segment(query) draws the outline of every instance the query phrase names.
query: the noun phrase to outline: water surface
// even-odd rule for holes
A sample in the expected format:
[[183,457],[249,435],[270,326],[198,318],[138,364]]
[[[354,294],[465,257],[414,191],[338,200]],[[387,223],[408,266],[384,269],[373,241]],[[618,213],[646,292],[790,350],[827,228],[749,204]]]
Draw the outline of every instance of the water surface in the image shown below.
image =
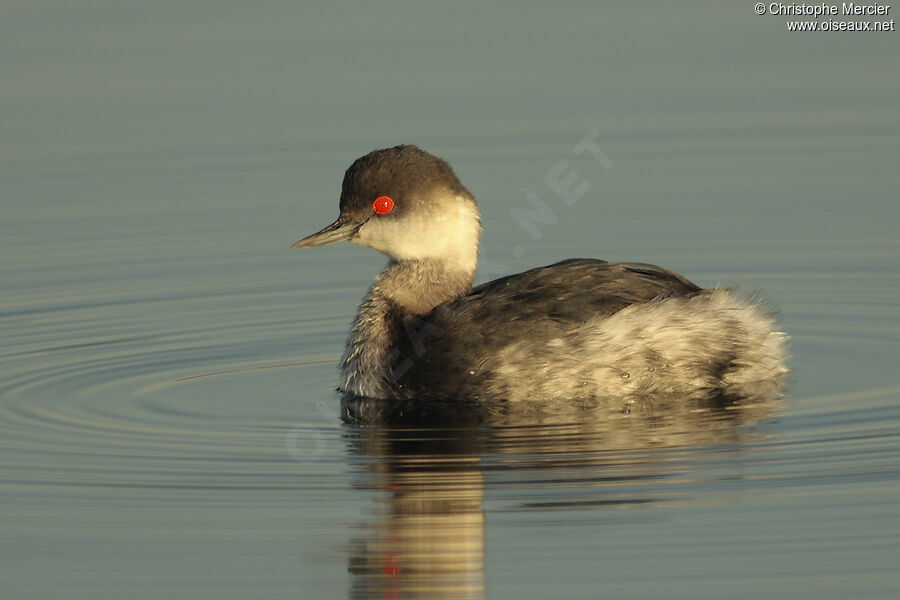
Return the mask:
[[[900,377],[900,242],[897,198],[900,131],[897,34],[788,34],[779,18],[753,16],[751,7],[684,3],[612,8],[577,3],[524,10],[476,5],[439,10],[410,3],[389,14],[360,6],[117,4],[5,3],[0,152],[0,357],[0,585],[8,598],[490,597],[645,598],[699,597],[890,598],[900,593]],[[784,399],[751,406],[598,419],[534,417],[487,427],[364,429],[339,424],[336,364],[355,307],[384,258],[350,244],[299,253],[288,245],[334,219],[342,169],[371,148],[413,141],[450,160],[481,205],[485,224],[479,281],[572,256],[661,263],[706,286],[738,284],[778,307],[792,342],[791,385]],[[547,184],[548,175],[563,159],[590,188],[576,203],[565,203]],[[524,229],[512,209],[529,207],[529,192],[549,206],[553,218]],[[607,163],[573,150],[589,134],[603,150]]]

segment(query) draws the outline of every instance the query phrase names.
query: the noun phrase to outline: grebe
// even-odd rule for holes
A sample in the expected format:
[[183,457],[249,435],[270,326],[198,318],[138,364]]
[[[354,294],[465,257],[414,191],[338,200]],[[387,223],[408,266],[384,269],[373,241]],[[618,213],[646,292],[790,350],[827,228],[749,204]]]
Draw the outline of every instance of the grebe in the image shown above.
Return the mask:
[[613,263],[592,259],[570,259],[472,287],[481,230],[480,217],[473,195],[463,186],[448,163],[410,144],[373,151],[353,162],[344,175],[337,221],[293,244],[293,248],[315,247],[345,240],[377,249],[390,259],[385,269],[376,277],[352,325],[340,366],[344,419],[359,420],[359,401],[366,398],[406,406],[431,402],[576,403],[594,405],[607,399],[620,403],[639,395],[672,395],[680,397],[746,396],[756,384],[775,381],[785,373],[785,335],[776,330],[774,318],[751,300],[736,297],[730,289],[703,289],[672,271],[643,263]]

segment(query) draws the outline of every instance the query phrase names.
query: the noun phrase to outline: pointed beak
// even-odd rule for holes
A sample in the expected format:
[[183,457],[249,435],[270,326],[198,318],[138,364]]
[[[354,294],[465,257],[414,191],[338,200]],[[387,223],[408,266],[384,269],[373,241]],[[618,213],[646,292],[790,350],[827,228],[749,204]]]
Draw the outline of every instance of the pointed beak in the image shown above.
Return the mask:
[[354,236],[364,222],[349,221],[339,217],[335,222],[315,233],[292,244],[291,248],[304,248],[321,246],[347,240]]

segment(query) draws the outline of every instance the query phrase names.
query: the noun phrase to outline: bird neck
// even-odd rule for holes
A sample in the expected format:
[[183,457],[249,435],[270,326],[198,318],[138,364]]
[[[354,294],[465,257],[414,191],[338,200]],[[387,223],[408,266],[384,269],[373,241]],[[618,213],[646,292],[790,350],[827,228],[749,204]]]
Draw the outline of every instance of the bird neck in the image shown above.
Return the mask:
[[454,300],[470,291],[475,269],[474,265],[469,269],[456,268],[459,263],[428,259],[423,260],[392,261],[376,278],[362,303],[350,332],[341,365],[342,391],[361,396],[382,398],[387,396],[397,375],[397,363],[396,337],[413,321],[431,311],[437,305]]
[[439,304],[451,301],[465,294],[470,290],[474,278],[475,266],[453,261],[429,258],[417,260],[391,261],[388,265],[376,278],[370,290],[368,298],[382,298],[395,307],[403,314],[419,316],[426,314]]

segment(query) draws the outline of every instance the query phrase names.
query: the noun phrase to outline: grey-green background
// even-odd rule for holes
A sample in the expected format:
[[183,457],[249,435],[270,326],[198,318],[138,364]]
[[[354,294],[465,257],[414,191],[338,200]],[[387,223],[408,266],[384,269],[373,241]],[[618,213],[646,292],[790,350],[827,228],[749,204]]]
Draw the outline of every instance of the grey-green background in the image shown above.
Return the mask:
[[[786,17],[755,14],[752,2],[531,3],[161,2],[7,2],[0,4],[0,445],[0,593],[4,598],[313,597],[697,597],[886,598],[900,593],[896,558],[900,552],[900,382],[896,370],[899,341],[900,38],[896,32],[787,32]],[[687,419],[643,433],[595,423],[591,428],[512,427],[475,444],[467,437],[419,447],[391,433],[361,431],[338,424],[335,364],[356,304],[384,258],[349,245],[299,253],[288,245],[334,219],[343,168],[365,151],[413,142],[447,159],[477,198],[483,213],[482,280],[575,255],[661,263],[704,285],[739,285],[781,308],[783,327],[793,338],[792,387],[786,400],[733,424]],[[562,159],[591,190],[571,207],[556,197],[544,179]],[[554,214],[533,236],[511,214],[539,196]],[[603,165],[571,150],[592,131],[611,162]]]

